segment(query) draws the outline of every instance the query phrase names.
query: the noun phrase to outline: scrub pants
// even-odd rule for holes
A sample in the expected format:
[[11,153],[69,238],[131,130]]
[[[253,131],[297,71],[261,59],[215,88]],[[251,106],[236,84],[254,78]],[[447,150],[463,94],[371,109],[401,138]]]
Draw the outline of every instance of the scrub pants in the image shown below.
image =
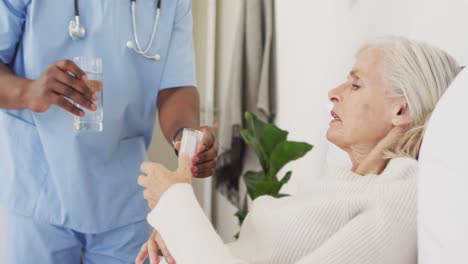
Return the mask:
[[146,221],[137,222],[102,233],[94,234],[88,234],[82,233],[66,228],[37,221],[29,217],[22,216],[3,209],[3,227],[1,228],[3,261],[0,261],[0,264],[21,264],[25,263],[58,264],[104,264],[133,263],[142,245],[149,237],[152,230]]

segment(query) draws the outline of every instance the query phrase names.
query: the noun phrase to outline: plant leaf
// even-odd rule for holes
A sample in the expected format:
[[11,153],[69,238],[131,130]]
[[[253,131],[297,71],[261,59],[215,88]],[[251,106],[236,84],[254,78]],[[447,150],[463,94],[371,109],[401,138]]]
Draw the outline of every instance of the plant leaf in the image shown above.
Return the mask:
[[264,128],[267,123],[266,123],[261,120],[254,114],[248,111],[247,110],[244,114],[244,118],[246,122],[246,126],[249,131],[257,138],[259,138]]
[[302,157],[309,151],[313,148],[313,146],[303,142],[285,141],[278,144],[274,149],[271,155],[269,162],[269,170],[267,174],[268,178],[275,178],[278,171],[291,161],[295,160]]
[[292,171],[288,171],[285,175],[280,181],[280,183],[284,184],[283,185],[287,183],[290,179],[292,174]]
[[277,196],[277,198],[281,198],[291,196],[289,194],[279,193]]
[[254,188],[250,190],[249,191],[249,195],[250,195],[252,199],[258,198],[260,196],[265,195],[269,195],[275,197],[280,197],[279,192],[283,186],[285,184],[290,180],[292,173],[292,171],[288,171],[283,178],[279,181],[275,178],[272,179],[263,177],[261,178],[257,178],[256,185],[252,187]]
[[252,146],[254,143],[255,139],[251,132],[246,129],[241,129],[240,132],[240,134],[244,141],[247,145]]
[[241,136],[246,144],[250,146],[254,151],[261,165],[263,170],[266,171],[268,170],[268,159],[262,147],[256,138],[253,136],[251,134],[247,129],[241,129],[240,132]]
[[288,132],[281,129],[276,126],[277,125],[271,124],[266,124],[263,129],[259,139],[260,143],[264,150],[268,158],[269,159],[274,148],[280,143],[286,141],[288,133]]
[[256,187],[258,182],[265,179],[265,175],[263,171],[256,172],[252,171],[247,171],[243,176],[244,181],[247,187],[247,192],[252,200],[255,198],[255,193]]
[[256,183],[254,197],[256,197],[251,199],[254,199],[264,195],[269,195],[273,197],[277,197],[278,194],[280,189],[281,189],[282,185],[280,182],[275,179],[264,179]]
[[269,161],[268,163],[269,158],[259,140],[261,134],[266,124],[262,121],[258,119],[255,115],[249,112],[245,112],[244,117],[245,115],[245,120],[248,128],[240,130],[241,135],[244,140],[255,152],[264,171],[268,171],[269,167]]

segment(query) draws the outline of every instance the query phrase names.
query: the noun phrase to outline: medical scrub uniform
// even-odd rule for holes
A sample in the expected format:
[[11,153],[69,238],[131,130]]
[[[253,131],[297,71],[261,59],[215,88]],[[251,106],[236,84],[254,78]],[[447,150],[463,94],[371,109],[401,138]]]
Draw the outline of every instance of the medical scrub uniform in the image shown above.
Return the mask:
[[[157,34],[148,54],[160,54],[160,60],[144,58],[126,46],[127,41],[134,41],[130,0],[79,0],[80,21],[86,28],[86,36],[79,40],[71,40],[68,31],[68,22],[74,18],[74,0],[1,0],[0,5],[0,60],[9,66],[16,75],[35,81],[54,62],[79,56],[100,56],[103,62],[104,118],[102,132],[75,133],[73,129],[73,115],[54,105],[45,113],[38,113],[27,110],[10,110],[0,109],[0,201],[4,209],[3,246],[4,263],[78,263],[83,250],[85,263],[133,263],[141,245],[147,240],[151,230],[145,220],[149,210],[137,182],[141,162],[147,159],[146,152],[151,140],[154,125],[158,92],[163,89],[182,86],[195,86],[194,60],[191,0],[163,0]],[[150,41],[156,12],[156,0],[137,0],[136,5],[136,25],[142,48]]]

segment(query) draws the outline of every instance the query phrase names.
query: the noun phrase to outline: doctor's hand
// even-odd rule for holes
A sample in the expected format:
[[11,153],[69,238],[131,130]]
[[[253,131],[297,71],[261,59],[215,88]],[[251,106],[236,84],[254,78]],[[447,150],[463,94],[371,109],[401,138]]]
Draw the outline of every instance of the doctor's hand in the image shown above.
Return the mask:
[[[216,166],[216,160],[218,152],[219,145],[215,137],[215,134],[213,128],[207,126],[203,126],[197,129],[203,133],[203,138],[198,147],[195,154],[192,158],[192,162],[191,171],[193,176],[197,178],[203,178],[208,177],[214,174],[214,170]],[[174,148],[179,151],[181,146],[181,141],[175,141]]]
[[190,160],[189,156],[185,153],[181,153],[178,160],[178,169],[173,172],[169,170],[161,164],[152,162],[143,162],[140,168],[143,174],[138,177],[138,184],[145,188],[143,195],[147,201],[150,208],[153,209],[157,204],[164,193],[173,185],[179,183],[191,183]]
[[[54,104],[75,115],[79,116],[83,116],[84,112],[67,100],[67,98],[90,110],[95,111],[97,106],[92,102],[97,100],[97,96],[85,83],[87,76],[76,64],[68,60],[62,60],[54,63],[36,80],[30,82],[25,91],[25,102],[28,108],[35,112],[45,112]],[[74,75],[72,77],[69,73]]]
[[165,259],[168,264],[174,264],[176,263],[174,259],[168,249],[164,241],[158,232],[155,229],[146,243],[142,246],[138,255],[135,260],[135,264],[142,264],[149,255],[150,264],[159,264],[160,261],[158,253],[158,249],[160,249]]

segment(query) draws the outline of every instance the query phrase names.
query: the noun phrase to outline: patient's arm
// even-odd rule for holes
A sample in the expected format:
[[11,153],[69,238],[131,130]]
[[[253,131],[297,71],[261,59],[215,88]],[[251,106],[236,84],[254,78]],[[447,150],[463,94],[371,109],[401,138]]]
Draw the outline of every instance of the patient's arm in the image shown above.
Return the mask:
[[160,233],[172,255],[177,263],[190,264],[206,263],[207,264],[246,264],[246,263],[234,257],[217,234],[213,227],[195,198],[191,185],[187,184],[176,184],[166,191],[155,208],[148,217],[149,223]]

